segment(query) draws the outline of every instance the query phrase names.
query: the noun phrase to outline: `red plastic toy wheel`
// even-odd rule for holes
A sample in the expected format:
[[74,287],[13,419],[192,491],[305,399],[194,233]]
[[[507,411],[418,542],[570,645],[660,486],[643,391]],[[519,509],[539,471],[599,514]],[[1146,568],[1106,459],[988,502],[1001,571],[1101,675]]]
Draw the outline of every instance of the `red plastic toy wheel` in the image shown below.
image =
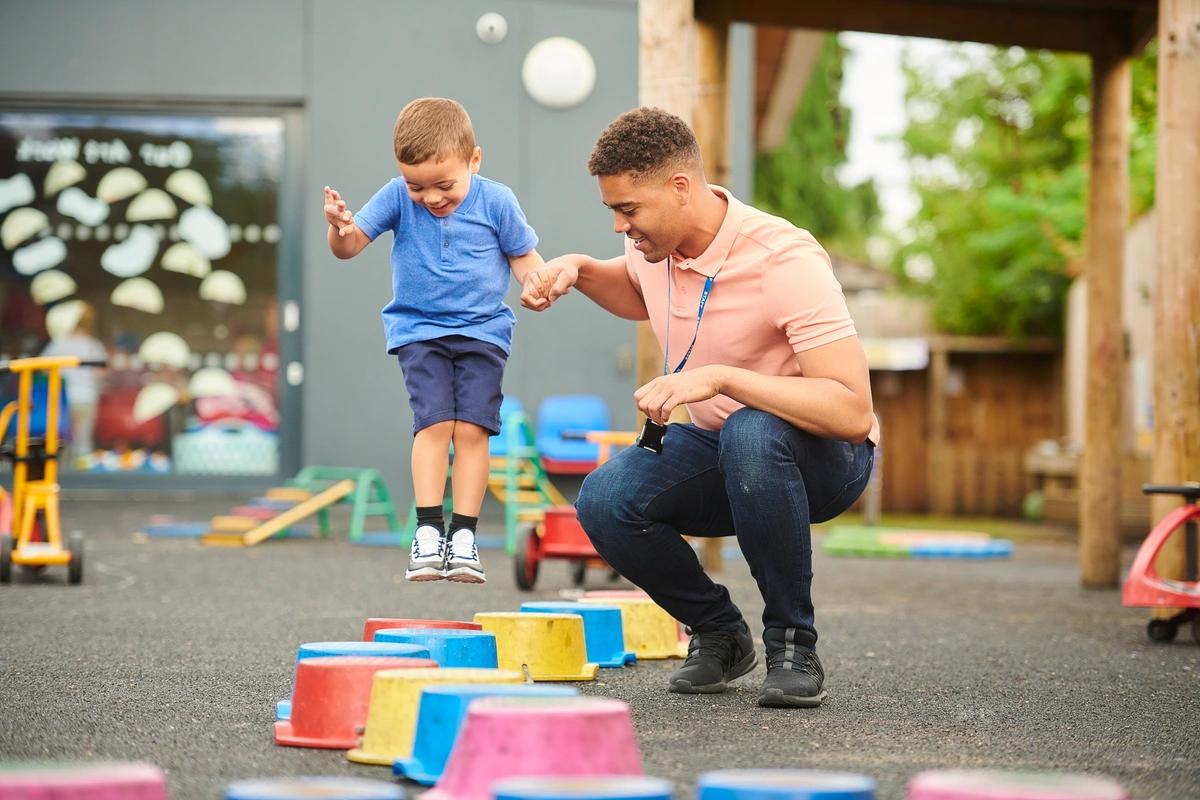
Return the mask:
[[541,557],[540,538],[535,525],[528,525],[521,529],[518,534],[514,559],[514,575],[516,584],[519,589],[526,591],[531,591],[536,583]]

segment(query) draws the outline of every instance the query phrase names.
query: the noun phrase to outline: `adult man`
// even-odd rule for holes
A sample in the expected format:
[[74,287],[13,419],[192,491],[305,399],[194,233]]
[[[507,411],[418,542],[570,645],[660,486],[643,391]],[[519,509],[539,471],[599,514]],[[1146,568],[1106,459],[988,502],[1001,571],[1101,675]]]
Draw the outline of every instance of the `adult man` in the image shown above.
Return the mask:
[[826,253],[809,233],[737,201],[729,192],[706,182],[695,135],[681,119],[659,109],[641,108],[620,115],[601,135],[588,162],[618,233],[625,235],[625,255],[604,261],[576,254],[555,258],[524,281],[522,303],[541,311],[574,287],[612,313],[631,320],[649,320],[665,352],[664,374],[635,391],[637,406],[652,421],[665,425],[673,409],[686,403],[694,423],[669,425],[660,455],[638,447],[625,450],[586,478],[577,505],[579,519],[601,556],[691,630],[688,660],[669,679],[671,692],[716,693],[757,664],[748,627],[725,588],[711,581],[683,536],[736,536],[765,602],[763,622],[768,671],[758,702],[764,706],[816,706],[825,698],[811,598],[811,522],[832,518],[850,506],[866,485],[878,436],[865,357]]

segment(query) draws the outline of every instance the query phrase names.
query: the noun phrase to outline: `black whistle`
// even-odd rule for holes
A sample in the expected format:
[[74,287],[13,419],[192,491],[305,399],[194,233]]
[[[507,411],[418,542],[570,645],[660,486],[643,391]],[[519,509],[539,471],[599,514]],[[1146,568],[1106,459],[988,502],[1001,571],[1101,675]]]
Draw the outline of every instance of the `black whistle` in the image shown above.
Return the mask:
[[661,455],[663,447],[663,438],[667,429],[666,426],[660,425],[647,418],[642,430],[635,443],[638,447],[654,453],[657,455]]

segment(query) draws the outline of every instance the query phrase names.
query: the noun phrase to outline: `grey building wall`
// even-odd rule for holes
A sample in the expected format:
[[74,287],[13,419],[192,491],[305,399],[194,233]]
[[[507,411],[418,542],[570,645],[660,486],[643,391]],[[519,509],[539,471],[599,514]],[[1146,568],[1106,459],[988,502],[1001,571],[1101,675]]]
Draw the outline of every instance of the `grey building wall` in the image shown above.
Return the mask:
[[[392,122],[403,103],[419,95],[447,95],[461,100],[472,114],[484,155],[483,173],[513,187],[542,239],[538,249],[547,257],[575,250],[601,255],[617,254],[621,245],[584,165],[592,143],[604,124],[637,101],[637,9],[634,0],[453,0],[367,0],[350,4],[333,0],[63,0],[1,0],[0,5],[0,101],[279,111],[289,116],[292,180],[285,197],[280,296],[300,300],[301,329],[282,338],[283,355],[300,359],[305,367],[300,416],[299,461],[381,468],[399,499],[409,497],[408,457],[411,421],[399,368],[384,352],[379,310],[390,296],[388,241],[378,242],[353,261],[339,262],[328,253],[320,201],[322,185],[334,185],[357,207],[395,173],[390,138]],[[633,377],[621,362],[632,357],[634,326],[608,316],[573,294],[545,316],[521,311],[504,389],[533,409],[547,393],[596,392],[606,397],[619,427],[633,425]],[[568,111],[551,111],[534,104],[520,85],[520,66],[529,46],[550,35],[569,35],[587,46],[597,64],[597,88],[584,104]],[[487,46],[475,36],[475,19],[491,10],[507,17],[510,34],[501,44]]]

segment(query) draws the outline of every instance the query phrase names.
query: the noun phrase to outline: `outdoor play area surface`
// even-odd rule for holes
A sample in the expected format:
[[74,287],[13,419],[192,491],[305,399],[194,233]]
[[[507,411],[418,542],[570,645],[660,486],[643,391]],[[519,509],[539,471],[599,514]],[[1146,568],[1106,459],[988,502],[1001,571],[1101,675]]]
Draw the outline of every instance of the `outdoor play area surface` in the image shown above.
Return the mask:
[[[1185,632],[1173,645],[1152,645],[1145,636],[1146,611],[1122,609],[1118,590],[1087,592],[1078,589],[1076,551],[1066,540],[1017,540],[1011,558],[975,561],[905,560],[833,557],[814,546],[815,597],[830,699],[817,710],[766,710],[754,705],[763,665],[722,696],[668,695],[665,680],[678,661],[654,661],[600,673],[598,682],[576,684],[583,694],[615,697],[631,704],[646,773],[675,781],[678,798],[689,797],[699,772],[732,767],[806,767],[861,772],[877,779],[883,800],[902,799],[906,780],[921,769],[945,767],[1089,770],[1114,776],[1139,800],[1182,800],[1200,797],[1200,649]],[[289,692],[296,647],[306,641],[357,639],[367,616],[470,619],[476,611],[516,611],[523,600],[557,599],[571,585],[566,563],[545,563],[535,593],[520,593],[514,587],[509,559],[496,549],[482,552],[490,583],[484,586],[403,583],[406,552],[351,546],[344,541],[292,540],[242,549],[204,548],[191,540],[138,538],[132,534],[155,513],[201,520],[230,508],[230,497],[181,501],[91,500],[65,497],[63,529],[87,532],[88,559],[83,586],[68,587],[62,568],[0,588],[0,759],[106,759],[150,761],[167,771],[172,799],[215,798],[234,779],[282,775],[354,775],[389,780],[390,770],[349,763],[341,752],[277,747],[271,742],[274,703]],[[758,637],[761,633],[757,593],[743,561],[733,561],[722,575]],[[592,572],[590,588],[608,588],[604,574]],[[486,516],[482,530],[499,529],[499,521]]]

